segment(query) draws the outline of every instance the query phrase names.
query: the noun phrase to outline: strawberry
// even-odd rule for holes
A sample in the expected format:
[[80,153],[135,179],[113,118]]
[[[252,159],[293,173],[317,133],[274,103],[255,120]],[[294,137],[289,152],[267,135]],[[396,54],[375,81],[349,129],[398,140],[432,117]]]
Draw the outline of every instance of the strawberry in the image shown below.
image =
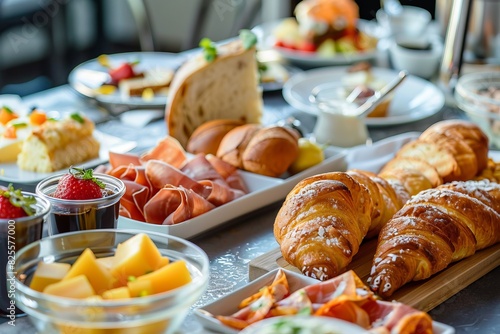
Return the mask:
[[87,170],[78,168],[70,167],[68,174],[62,176],[53,195],[53,197],[70,200],[83,200],[101,198],[103,197],[103,193],[101,189],[105,188],[104,184],[93,176],[93,171],[90,169]]
[[122,80],[131,78],[135,76],[135,72],[133,68],[133,64],[129,63],[124,63],[119,66],[115,68],[109,70],[109,74],[113,83],[117,84],[118,83]]
[[36,199],[32,196],[26,196],[22,194],[20,189],[15,190],[11,184],[6,188],[0,188],[0,218],[5,219],[11,219],[29,216],[33,215],[35,211],[32,206],[32,205],[36,204]]

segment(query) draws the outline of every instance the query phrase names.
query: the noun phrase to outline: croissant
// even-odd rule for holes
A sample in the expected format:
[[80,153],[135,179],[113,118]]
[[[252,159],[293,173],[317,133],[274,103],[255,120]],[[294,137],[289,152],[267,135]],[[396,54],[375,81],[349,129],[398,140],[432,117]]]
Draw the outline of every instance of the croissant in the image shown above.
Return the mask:
[[404,145],[388,163],[380,171],[379,176],[389,180],[398,180],[407,190],[411,195],[415,195],[424,190],[436,187],[444,183],[455,181],[464,181],[471,180],[488,166],[488,138],[477,125],[463,120],[446,120],[432,125],[421,134],[419,138]]
[[276,217],[274,225],[274,235],[281,248],[284,259],[301,270],[305,275],[322,280],[332,278],[343,272],[356,254],[363,239],[368,235],[376,235],[378,231],[386,222],[409,199],[409,195],[401,186],[397,192],[391,184],[372,173],[355,170],[347,172],[334,172],[321,174],[307,178],[298,183],[287,196]]
[[479,181],[457,181],[421,192],[408,201],[381,230],[371,272],[368,281],[372,290],[384,298],[390,297],[398,288],[411,281],[422,280],[444,269],[451,263],[472,255],[479,250],[500,242],[500,185],[486,180]]

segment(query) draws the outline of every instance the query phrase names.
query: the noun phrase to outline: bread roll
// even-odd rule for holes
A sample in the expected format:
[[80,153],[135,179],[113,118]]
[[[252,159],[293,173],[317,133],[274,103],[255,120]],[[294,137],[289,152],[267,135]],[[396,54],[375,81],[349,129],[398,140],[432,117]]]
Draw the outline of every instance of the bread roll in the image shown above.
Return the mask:
[[242,156],[243,168],[248,171],[273,177],[277,177],[284,173],[292,163],[298,156],[299,151],[298,144],[299,134],[294,130],[290,128],[277,126],[263,128],[254,134],[244,151]]
[[223,138],[228,132],[236,127],[244,124],[242,121],[229,119],[219,119],[217,120],[209,121],[204,123],[195,130],[189,139],[187,146],[187,151],[194,154],[200,153],[216,155],[219,145]]
[[259,124],[246,124],[235,128],[231,130],[225,135],[221,141],[218,149],[216,155],[218,157],[224,161],[227,162],[236,167],[243,169],[242,155],[247,146],[255,133],[263,127]]
[[234,119],[249,123],[260,123],[263,108],[262,91],[259,85],[258,72],[255,47],[245,49],[240,38],[227,44],[217,47],[217,57],[211,62],[207,62],[201,53],[184,63],[176,73],[173,79],[169,96],[170,100],[166,109],[166,120],[169,134],[175,138],[185,147],[189,138],[196,128],[207,121],[217,119]]

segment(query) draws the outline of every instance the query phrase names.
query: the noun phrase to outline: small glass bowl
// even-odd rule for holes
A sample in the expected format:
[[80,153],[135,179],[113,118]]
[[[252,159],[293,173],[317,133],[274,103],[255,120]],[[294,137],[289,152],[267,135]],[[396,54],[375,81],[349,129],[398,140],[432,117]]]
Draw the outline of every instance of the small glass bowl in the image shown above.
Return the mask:
[[31,216],[13,219],[0,219],[0,244],[4,245],[0,250],[0,281],[2,284],[0,287],[0,315],[13,318],[20,313],[11,302],[12,293],[15,289],[14,282],[12,279],[15,274],[14,265],[14,256],[20,249],[31,243],[39,240],[42,238],[44,222],[50,209],[50,203],[45,199],[35,194],[27,192],[21,192],[25,196],[33,196],[36,200],[36,204],[34,204],[35,214]]
[[39,261],[72,263],[86,248],[90,248],[98,258],[114,255],[117,246],[143,230],[124,230],[102,229],[59,234],[31,244],[18,252],[15,263],[16,281],[16,302],[18,307],[27,313],[40,333],[74,333],[83,334],[98,333],[102,334],[109,333],[173,333],[180,327],[190,308],[206,290],[209,277],[209,261],[205,252],[191,242],[173,236],[151,232],[147,233],[163,256],[169,257],[171,261],[185,260],[192,277],[192,282],[171,291],[143,297],[117,300],[81,300],[48,295],[29,288],[30,281]]
[[54,235],[60,233],[71,232],[94,229],[116,228],[119,215],[120,200],[126,189],[124,183],[119,179],[109,175],[97,173],[93,174],[97,179],[104,183],[106,187],[103,191],[109,193],[104,198],[85,200],[69,200],[57,198],[52,196],[56,189],[60,179],[65,173],[47,177],[39,183],[36,188],[36,193],[40,196],[48,200],[51,204],[51,209],[48,220],[49,224],[49,234]]
[[486,133],[490,140],[490,145],[495,148],[500,148],[500,72],[481,72],[466,74],[460,77],[455,88],[455,98],[458,107],[465,112],[468,117],[475,123]]

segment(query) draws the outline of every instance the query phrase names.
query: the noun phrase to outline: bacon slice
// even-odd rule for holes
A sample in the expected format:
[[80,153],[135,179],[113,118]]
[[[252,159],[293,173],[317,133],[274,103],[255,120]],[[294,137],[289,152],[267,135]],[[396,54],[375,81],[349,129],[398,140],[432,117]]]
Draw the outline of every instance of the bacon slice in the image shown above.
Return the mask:
[[198,216],[216,207],[190,189],[182,188],[184,187],[165,186],[156,193],[144,206],[144,215],[147,222],[155,224],[172,225]]
[[150,160],[159,160],[178,168],[182,167],[186,163],[187,157],[185,151],[178,141],[174,137],[168,136],[158,142],[156,146],[149,151],[140,156],[140,160],[143,165]]

